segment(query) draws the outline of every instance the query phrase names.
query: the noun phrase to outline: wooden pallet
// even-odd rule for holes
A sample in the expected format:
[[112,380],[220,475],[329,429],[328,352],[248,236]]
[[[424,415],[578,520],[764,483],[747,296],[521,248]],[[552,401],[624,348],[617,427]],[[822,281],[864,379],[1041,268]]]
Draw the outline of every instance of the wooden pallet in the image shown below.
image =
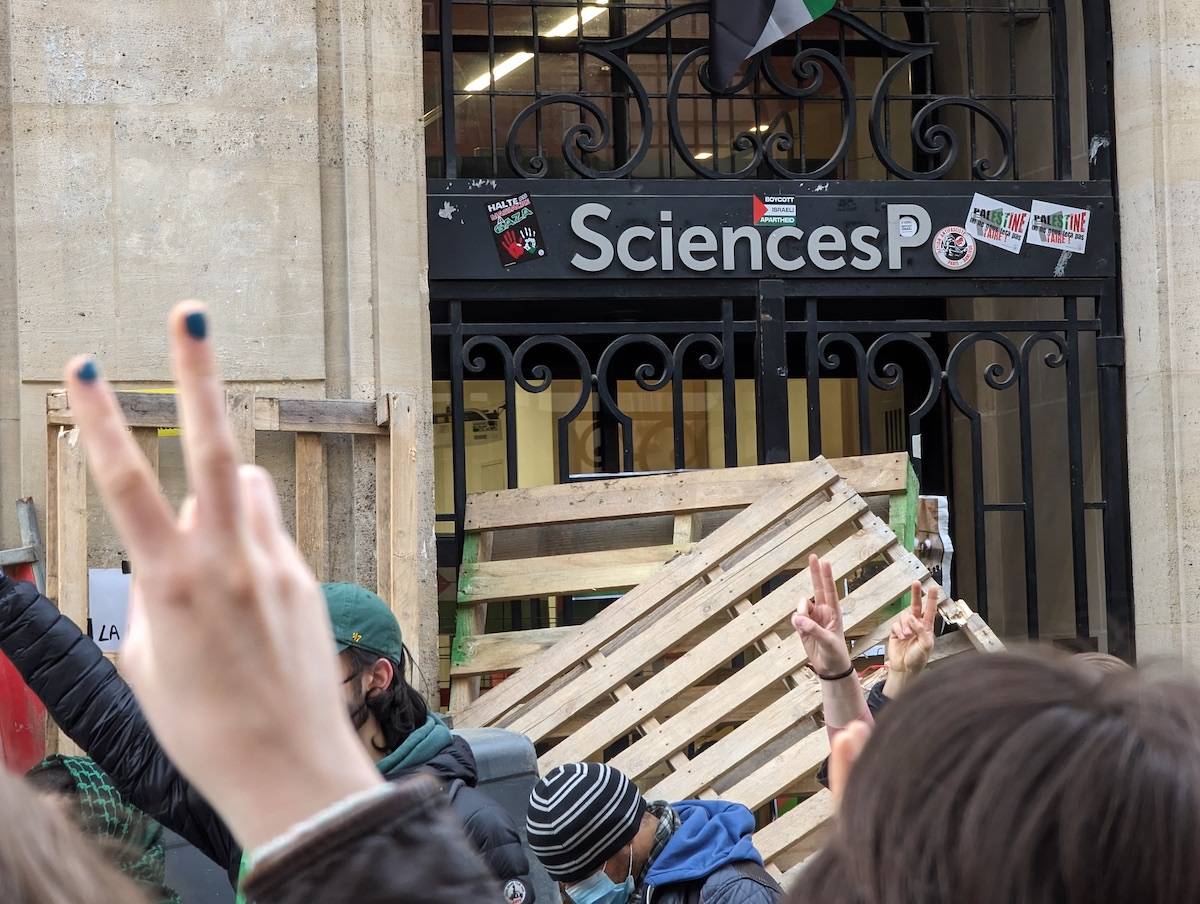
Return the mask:
[[[703,476],[677,475],[673,493],[661,493],[658,511],[671,512],[676,505],[677,543],[650,556],[581,553],[572,557],[549,556],[561,588],[581,582],[568,576],[572,558],[596,575],[586,580],[609,587],[615,575],[640,575],[641,582],[589,622],[552,642],[521,669],[455,714],[455,727],[497,726],[525,734],[539,745],[541,772],[569,761],[605,758],[656,799],[720,798],[738,801],[757,811],[772,801],[811,787],[811,777],[828,753],[827,733],[815,723],[821,700],[819,683],[806,668],[807,656],[787,620],[798,604],[811,594],[806,555],[816,550],[831,563],[837,580],[863,576],[843,601],[847,633],[860,636],[856,650],[868,649],[886,637],[894,604],[903,598],[914,580],[929,582],[928,571],[839,472],[853,467],[818,459],[750,476],[715,471]],[[781,875],[818,845],[830,811],[828,795],[818,792],[764,828],[754,839],[771,869]],[[588,502],[619,518],[648,509],[641,486]],[[999,643],[962,603],[949,602],[942,609],[982,649]],[[758,500],[701,537],[701,507],[728,508],[752,492]],[[529,561],[502,574],[489,569],[489,580],[519,582],[522,589],[551,572]],[[689,481],[702,485],[719,475],[743,494],[692,491]],[[560,488],[550,518],[566,519],[575,507],[568,488]],[[473,525],[493,530],[503,519],[479,506]],[[520,518],[536,514],[521,501]],[[878,673],[864,680],[864,688],[881,678]]]
[[[705,470],[477,494],[467,498],[464,549],[460,572],[455,640],[451,650],[451,712],[461,711],[479,696],[481,676],[508,673],[578,629],[562,627],[485,634],[488,604],[523,598],[558,599],[601,591],[621,594],[653,575],[669,559],[712,532],[730,517],[805,470],[807,462],[720,470]],[[911,548],[915,527],[916,483],[906,454],[897,453],[834,460],[832,466],[870,501],[872,507]]]
[[[351,435],[374,441],[376,453],[376,552],[378,593],[393,608],[415,662],[424,666],[418,675],[436,675],[437,622],[432,570],[426,567],[428,542],[415,534],[421,501],[412,466],[419,434],[415,403],[410,393],[387,394],[376,400],[291,399],[259,396],[251,389],[231,388],[226,391],[227,410],[243,462],[255,461],[256,432],[294,433],[295,517],[297,547],[319,580],[327,580],[329,567],[327,533],[327,480],[323,438],[326,434]],[[64,390],[49,392],[46,401],[47,444],[46,593],[83,629],[88,619],[88,480],[80,434]],[[175,395],[169,393],[117,391],[117,398],[135,440],[157,473],[160,433],[180,427]],[[436,686],[421,687],[431,702],[437,698]]]

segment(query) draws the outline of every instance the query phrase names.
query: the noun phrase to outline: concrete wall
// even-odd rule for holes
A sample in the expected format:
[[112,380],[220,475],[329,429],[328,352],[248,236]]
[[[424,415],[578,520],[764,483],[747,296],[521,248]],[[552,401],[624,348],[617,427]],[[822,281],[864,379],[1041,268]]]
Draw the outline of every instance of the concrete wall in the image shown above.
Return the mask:
[[[422,425],[429,423],[429,355],[425,274],[424,155],[421,129],[420,8],[413,0],[150,0],[132,4],[93,0],[47,4],[30,0],[0,0],[0,546],[17,546],[14,498],[31,494],[44,509],[44,398],[69,354],[95,353],[108,375],[126,387],[160,386],[169,380],[163,317],[178,298],[202,297],[212,304],[215,334],[227,380],[290,396],[367,398],[401,389],[419,393]],[[331,576],[375,585],[373,443],[330,441]],[[259,434],[259,460],[277,474],[286,495],[292,479],[290,439]],[[113,566],[122,553],[99,515],[93,521],[91,556],[95,566]],[[413,593],[433,588],[431,472],[416,482],[428,492],[421,534],[429,579]],[[172,497],[184,492],[176,456],[164,450],[163,473]],[[417,467],[431,471],[430,436],[425,434]]]
[[1112,4],[1118,174],[1120,191],[1133,558],[1138,656],[1170,654],[1200,663],[1200,429],[1200,264],[1195,245],[1200,219],[1200,6],[1186,0],[1134,0]]

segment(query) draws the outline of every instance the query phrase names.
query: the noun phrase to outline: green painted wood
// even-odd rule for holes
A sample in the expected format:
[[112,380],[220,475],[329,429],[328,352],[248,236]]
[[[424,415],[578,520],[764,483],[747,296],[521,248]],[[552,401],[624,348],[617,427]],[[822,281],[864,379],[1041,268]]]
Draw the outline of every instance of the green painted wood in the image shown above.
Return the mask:
[[[889,527],[896,536],[904,549],[909,552],[914,551],[919,491],[919,483],[910,458],[907,464],[907,475],[905,492],[890,495],[889,508]],[[905,593],[900,599],[885,611],[889,618],[898,613],[911,604],[911,593]]]
[[[469,638],[473,635],[474,621],[474,605],[458,603],[456,607],[455,626],[455,634],[451,647],[451,665],[464,665],[471,659],[467,648]],[[458,578],[458,594],[460,598],[468,594],[470,585],[475,577],[479,554],[480,533],[469,533],[464,536],[462,562],[460,566]]]

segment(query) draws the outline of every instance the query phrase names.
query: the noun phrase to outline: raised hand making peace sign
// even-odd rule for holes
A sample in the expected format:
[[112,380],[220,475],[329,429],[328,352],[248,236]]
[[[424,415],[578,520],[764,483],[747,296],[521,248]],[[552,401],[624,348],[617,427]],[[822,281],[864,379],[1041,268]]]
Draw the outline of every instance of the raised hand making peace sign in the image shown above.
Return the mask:
[[851,662],[844,633],[842,613],[830,564],[814,554],[809,557],[809,572],[812,581],[813,595],[802,604],[792,618],[792,622],[801,639],[811,666],[818,675],[828,678],[842,675],[850,670]]
[[934,645],[933,630],[940,598],[940,591],[936,584],[924,591],[920,582],[914,582],[911,591],[911,606],[902,612],[893,624],[888,640],[886,661],[889,672],[884,694],[893,699],[920,674],[927,664]]
[[170,316],[170,340],[190,494],[177,517],[170,509],[148,464],[129,432],[114,394],[91,359],[75,358],[65,371],[70,403],[82,433],[91,472],[114,524],[130,553],[134,578],[127,635],[122,655],[124,670],[160,743],[174,762],[217,808],[244,847],[253,848],[323,809],[382,782],[346,717],[330,624],[318,586],[284,527],[272,480],[262,469],[240,465],[202,304],[191,302],[178,305]]

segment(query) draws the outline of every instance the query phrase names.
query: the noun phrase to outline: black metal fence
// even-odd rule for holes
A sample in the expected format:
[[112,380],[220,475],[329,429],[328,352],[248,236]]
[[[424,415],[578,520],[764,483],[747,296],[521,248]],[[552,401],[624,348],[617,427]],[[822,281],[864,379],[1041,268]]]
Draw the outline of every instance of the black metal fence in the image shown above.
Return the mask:
[[[986,615],[994,588],[1020,573],[1019,589],[1005,583],[1007,603],[1023,594],[1023,604],[1007,614],[1007,630],[1039,637],[1047,600],[1057,619],[1052,635],[1092,638],[1095,613],[1105,613],[1109,649],[1130,650],[1127,517],[1120,390],[1120,339],[1105,325],[1116,299],[1102,289],[1090,298],[1012,298],[1012,316],[977,317],[978,301],[920,296],[922,286],[906,285],[903,298],[847,299],[809,294],[808,287],[764,280],[759,296],[592,302],[590,318],[563,320],[563,301],[546,296],[511,304],[454,300],[435,306],[444,321],[434,326],[437,376],[449,381],[454,495],[451,509],[438,515],[449,525],[461,514],[467,491],[466,393],[475,379],[502,385],[504,483],[516,487],[521,454],[552,441],[556,482],[646,470],[642,432],[663,430],[662,420],[638,418],[638,399],[662,393],[670,424],[669,455],[652,463],[661,468],[692,466],[696,451],[684,424],[697,407],[684,402],[687,381],[701,381],[720,397],[708,409],[708,431],[719,439],[720,455],[703,460],[707,467],[793,460],[829,452],[832,428],[822,422],[823,398],[837,378],[844,415],[836,429],[836,455],[908,449],[916,458],[923,492],[950,497],[958,546],[955,586]],[[568,387],[553,414],[554,435],[521,436],[517,395],[561,391]],[[881,430],[876,412],[879,392],[893,397]],[[625,318],[638,307],[662,314],[631,321]],[[735,391],[742,380],[753,382],[753,395]],[[1012,285],[1008,295],[1019,295],[1026,287]],[[1069,604],[1069,630],[1061,616]]]

